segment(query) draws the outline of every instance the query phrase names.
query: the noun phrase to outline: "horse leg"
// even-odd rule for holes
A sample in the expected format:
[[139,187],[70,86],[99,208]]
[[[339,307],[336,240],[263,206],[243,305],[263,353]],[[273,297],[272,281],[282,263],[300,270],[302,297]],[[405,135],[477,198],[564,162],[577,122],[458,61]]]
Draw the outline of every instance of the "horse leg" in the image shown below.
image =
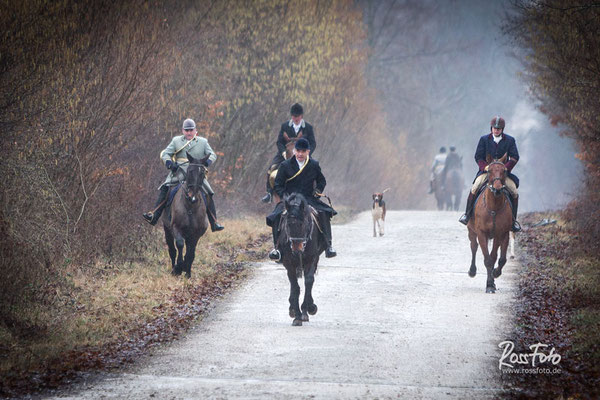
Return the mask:
[[496,289],[492,272],[493,267],[494,263],[491,258],[490,253],[489,255],[488,240],[487,235],[481,233],[478,237],[478,241],[484,256],[484,262],[487,272],[486,293],[495,293]]
[[292,325],[295,326],[302,326],[302,318],[301,311],[299,305],[300,286],[299,286],[296,275],[296,270],[295,266],[291,265],[292,266],[286,266],[288,278],[290,282],[290,291],[289,304],[290,302],[289,314],[291,318],[294,318]]
[[459,190],[459,192],[455,194],[454,210],[456,211],[460,210],[459,209],[461,198],[461,193]]
[[514,236],[514,232],[510,232],[509,235],[509,240],[510,254],[510,258],[513,259],[515,258],[514,242],[515,242]]
[[183,254],[183,250],[185,242],[183,238],[182,238],[180,234],[176,233],[175,236],[175,245],[177,249],[177,258],[175,267],[173,273],[175,275],[181,275],[182,272],[184,267]]
[[194,260],[195,256],[195,250],[197,243],[198,239],[186,239],[185,243],[186,251],[184,259],[184,265],[183,270],[187,278],[191,278],[191,266]]
[[506,264],[507,259],[506,257],[509,239],[509,235],[508,233],[501,239],[500,244],[500,257],[498,261],[498,267],[494,269],[494,277],[497,278],[501,276],[503,266]]
[[177,251],[177,250],[174,243],[174,239],[173,235],[171,231],[165,227],[164,228],[165,238],[168,248],[168,250],[172,265],[172,274],[175,270],[175,262]]
[[304,272],[304,276],[305,290],[304,300],[301,307],[302,315],[302,321],[308,322],[309,320],[308,314],[315,315],[317,308],[312,297],[312,289],[314,282],[315,269],[316,265],[316,261],[310,262],[310,267],[306,268]]
[[468,231],[468,236],[470,241],[470,245],[472,254],[472,259],[470,267],[469,272],[468,271],[470,277],[475,277],[476,275],[476,256],[478,245],[477,240],[477,236],[474,231],[473,232],[470,228]]

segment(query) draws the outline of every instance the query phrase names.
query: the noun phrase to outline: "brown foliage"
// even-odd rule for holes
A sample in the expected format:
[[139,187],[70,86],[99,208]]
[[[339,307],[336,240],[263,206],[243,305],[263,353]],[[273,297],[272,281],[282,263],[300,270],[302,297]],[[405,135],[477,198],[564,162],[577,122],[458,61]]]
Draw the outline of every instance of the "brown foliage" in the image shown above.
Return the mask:
[[515,1],[515,14],[505,26],[505,31],[523,50],[523,63],[526,69],[525,76],[533,94],[541,103],[540,110],[545,113],[553,124],[561,124],[565,127],[564,134],[574,138],[581,152],[577,156],[583,163],[586,170],[586,180],[584,189],[577,200],[571,206],[573,216],[579,223],[581,229],[589,235],[591,241],[600,242],[600,198],[597,191],[600,186],[600,114],[600,99],[598,95],[600,88],[600,9],[594,0],[580,0],[566,3],[558,0],[531,1]]

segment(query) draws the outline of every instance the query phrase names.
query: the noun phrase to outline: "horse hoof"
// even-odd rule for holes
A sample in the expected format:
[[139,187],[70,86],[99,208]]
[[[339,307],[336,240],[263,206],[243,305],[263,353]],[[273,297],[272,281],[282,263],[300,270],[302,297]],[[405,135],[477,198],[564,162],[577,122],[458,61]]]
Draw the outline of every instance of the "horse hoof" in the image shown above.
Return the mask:
[[510,259],[514,259],[516,257],[511,255],[510,258]]
[[486,289],[486,293],[493,293],[491,294],[495,293],[496,289],[493,287],[487,287]]
[[318,308],[316,304],[312,304],[307,307],[307,310],[308,314],[313,315],[317,314]]
[[468,275],[472,278],[476,276],[476,269],[475,267],[471,267],[469,270]]
[[178,269],[174,268],[173,270],[172,268],[171,274],[174,276],[178,276],[182,274],[182,271]]
[[289,317],[291,318],[295,318],[295,310],[294,312],[293,308],[289,308]]
[[186,271],[185,276],[186,278],[190,279],[191,277],[191,273],[187,272]]
[[302,320],[300,319],[294,319],[293,323],[292,321],[292,326],[302,326]]
[[309,322],[309,318],[308,314],[304,313],[302,314],[302,318],[301,318],[303,322]]
[[502,270],[497,268],[496,267],[493,271],[493,274],[494,278],[497,278],[501,276]]

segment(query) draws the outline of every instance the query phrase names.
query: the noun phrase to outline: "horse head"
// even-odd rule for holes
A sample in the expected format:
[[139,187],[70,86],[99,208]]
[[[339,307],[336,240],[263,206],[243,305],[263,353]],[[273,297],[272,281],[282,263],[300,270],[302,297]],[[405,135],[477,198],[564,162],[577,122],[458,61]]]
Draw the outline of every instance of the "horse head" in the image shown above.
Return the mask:
[[201,189],[207,170],[207,161],[210,155],[208,155],[201,159],[196,159],[186,152],[187,158],[189,162],[185,178],[185,198],[192,203],[196,203],[198,199],[198,194]]
[[488,182],[487,186],[492,192],[497,197],[505,187],[505,181],[507,173],[507,169],[505,165],[505,162],[507,158],[507,154],[505,154],[499,159],[494,159],[489,155],[487,155],[486,160],[488,164],[487,170],[488,176]]
[[307,242],[310,238],[312,231],[312,225],[311,212],[305,197],[298,193],[293,193],[284,198],[284,206],[286,211],[284,228],[285,236],[294,254],[303,253]]

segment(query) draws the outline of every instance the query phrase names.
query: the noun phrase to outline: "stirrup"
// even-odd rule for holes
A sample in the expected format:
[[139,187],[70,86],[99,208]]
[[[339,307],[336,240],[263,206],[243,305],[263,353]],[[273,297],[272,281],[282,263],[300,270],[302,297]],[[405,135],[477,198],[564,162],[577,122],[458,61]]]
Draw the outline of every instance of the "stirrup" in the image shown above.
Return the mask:
[[513,222],[511,229],[512,232],[520,232],[522,229],[519,222],[515,219]]
[[281,259],[281,255],[278,249],[272,249],[268,256],[270,260],[278,261]]
[[224,226],[221,225],[217,222],[215,222],[214,225],[211,226],[211,231],[214,232],[224,230]]
[[144,220],[153,226],[156,225],[156,224],[158,220],[155,220],[155,214],[151,212],[146,212],[148,213],[144,213],[143,216]]
[[337,254],[337,253],[333,247],[331,246],[326,249],[325,254],[326,258],[331,258],[336,256]]
[[261,202],[266,203],[271,203],[272,199],[272,197],[271,193],[267,193],[262,199],[261,197]]
[[458,221],[463,224],[466,225],[468,224],[469,219],[466,213],[464,214],[460,217]]

